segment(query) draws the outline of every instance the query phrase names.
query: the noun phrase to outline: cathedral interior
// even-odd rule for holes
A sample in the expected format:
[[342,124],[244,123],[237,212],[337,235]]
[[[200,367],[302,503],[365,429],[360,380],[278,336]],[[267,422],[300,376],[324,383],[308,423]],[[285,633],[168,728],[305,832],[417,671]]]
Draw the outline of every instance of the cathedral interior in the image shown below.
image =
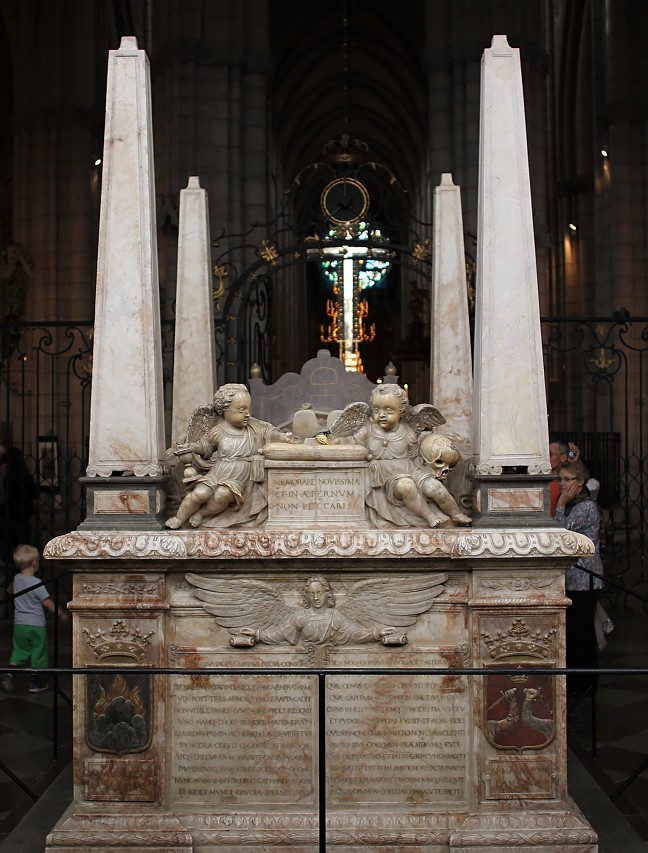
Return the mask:
[[[430,307],[433,194],[445,172],[461,187],[468,300],[474,300],[479,170],[480,62],[494,34],[504,34],[521,55],[550,432],[574,440],[601,483],[600,502],[605,515],[608,570],[624,589],[648,592],[645,560],[648,529],[648,389],[648,63],[641,59],[648,37],[648,4],[639,0],[409,0],[396,6],[374,0],[333,0],[325,5],[283,0],[0,0],[0,331],[0,442],[19,457],[27,484],[18,487],[24,509],[12,510],[3,493],[3,556],[26,535],[37,545],[78,525],[85,511],[77,480],[87,464],[95,290],[108,51],[118,49],[122,36],[134,36],[150,58],[158,253],[167,403],[170,409],[180,192],[195,175],[209,197],[218,382],[245,382],[254,367],[268,384],[327,348],[376,382],[391,361],[413,404],[430,399]],[[362,289],[353,320],[353,347],[345,353],[337,304],[346,219],[359,220],[369,249],[354,256],[354,274]],[[628,601],[612,587],[609,606],[622,612]]]
[[0,5],[1,77],[0,210],[3,440],[22,452],[40,488],[42,539],[76,522],[80,509],[74,481],[86,464],[107,59],[123,35],[134,35],[149,58],[151,68],[159,273],[168,400],[171,386],[179,192],[196,175],[209,197],[218,381],[246,381],[254,364],[269,383],[326,349],[341,355],[335,250],[345,243],[344,225],[333,230],[325,214],[326,188],[359,186],[343,206],[363,205],[362,229],[373,249],[353,265],[362,274],[351,356],[374,382],[392,361],[414,404],[429,399],[432,198],[444,172],[461,188],[468,297],[474,299],[478,190],[480,67],[482,52],[499,33],[521,52],[550,431],[580,441],[584,456],[603,483],[602,501],[620,529],[642,523],[646,473],[643,371],[648,297],[645,272],[648,219],[647,129],[648,69],[638,60],[648,25],[648,11],[640,0],[546,0],[542,2],[407,2],[398,12],[366,0],[340,0],[316,8],[295,2],[190,2],[124,0],[96,3],[62,0],[47,4],[1,0]]

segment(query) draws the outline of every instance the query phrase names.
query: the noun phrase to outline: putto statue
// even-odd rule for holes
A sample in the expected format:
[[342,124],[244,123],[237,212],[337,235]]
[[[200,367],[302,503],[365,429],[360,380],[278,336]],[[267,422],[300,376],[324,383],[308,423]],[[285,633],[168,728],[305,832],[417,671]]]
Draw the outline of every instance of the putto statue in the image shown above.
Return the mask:
[[346,407],[329,432],[318,437],[321,442],[343,443],[350,442],[366,447],[371,465],[371,488],[365,498],[372,522],[377,526],[385,526],[387,522],[400,527],[418,526],[423,518],[430,528],[449,521],[456,525],[469,525],[471,518],[463,513],[444,483],[449,471],[459,462],[460,454],[448,436],[429,434],[420,439],[421,434],[446,422],[440,412],[431,403],[410,407],[406,391],[396,384],[382,384],[372,392],[370,405],[357,402]]
[[352,643],[380,642],[384,645],[405,645],[408,637],[402,628],[415,624],[419,615],[429,610],[433,602],[443,591],[443,585],[448,577],[445,573],[412,577],[373,578],[352,584],[339,604],[328,580],[321,576],[309,577],[298,596],[290,591],[282,592],[272,585],[255,579],[203,577],[190,573],[185,576],[205,610],[214,615],[216,622],[231,632],[230,645],[251,647],[258,643],[275,645],[284,644],[308,648],[321,645],[336,646]]
[[177,529],[187,522],[196,528],[218,517],[213,524],[220,527],[259,523],[267,504],[267,497],[264,486],[263,458],[258,451],[268,442],[294,442],[293,438],[282,432],[272,425],[250,416],[251,398],[245,385],[231,383],[221,386],[216,392],[213,405],[198,407],[191,416],[185,442],[177,445],[173,452],[185,466],[183,482],[190,488],[175,514],[165,522],[168,528]]

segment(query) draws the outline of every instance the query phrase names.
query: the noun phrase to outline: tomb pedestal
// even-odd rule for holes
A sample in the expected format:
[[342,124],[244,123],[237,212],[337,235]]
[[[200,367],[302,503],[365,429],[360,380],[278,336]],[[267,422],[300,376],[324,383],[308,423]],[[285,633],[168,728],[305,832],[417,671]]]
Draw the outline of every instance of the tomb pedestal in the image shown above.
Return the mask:
[[[45,554],[73,570],[74,666],[97,670],[75,678],[74,802],[48,836],[47,851],[59,853],[92,849],[111,851],[316,851],[318,847],[318,785],[326,778],[327,849],[343,851],[421,850],[430,853],[506,850],[558,853],[596,851],[596,836],[567,794],[564,679],[549,672],[564,665],[564,569],[592,547],[588,539],[555,527],[460,530],[352,530],[319,527],[311,530],[272,529],[159,532],[77,531],[49,542]],[[251,632],[219,624],[235,597],[247,600],[265,595],[283,602],[282,618],[252,619]],[[377,594],[395,620],[393,602],[409,602],[411,619],[391,633],[365,631],[367,607],[378,629],[386,620],[375,617]],[[333,593],[324,622],[303,600],[306,582],[322,576]],[[445,670],[444,674],[396,674],[404,668]],[[149,666],[179,669],[178,674],[147,674]],[[200,670],[237,668],[236,674],[203,674]],[[357,669],[392,669],[395,673],[354,673]],[[281,670],[279,675],[259,674],[262,668]],[[474,668],[481,674],[454,672]]]

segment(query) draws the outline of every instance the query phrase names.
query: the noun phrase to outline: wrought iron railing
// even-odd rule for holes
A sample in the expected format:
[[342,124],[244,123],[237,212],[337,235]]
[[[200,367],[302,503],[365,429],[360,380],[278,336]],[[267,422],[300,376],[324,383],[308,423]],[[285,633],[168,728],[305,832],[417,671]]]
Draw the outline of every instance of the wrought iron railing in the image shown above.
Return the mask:
[[[341,676],[373,676],[422,677],[437,678],[447,676],[482,677],[493,674],[494,670],[479,668],[386,668],[359,667],[339,669],[335,668],[322,669],[297,667],[288,670],[269,667],[251,669],[239,668],[188,668],[184,669],[164,667],[148,668],[107,666],[83,668],[50,668],[39,672],[53,677],[55,682],[59,677],[70,675],[90,677],[94,675],[198,676],[223,677],[232,675],[250,677],[268,676],[280,678],[307,675],[317,679],[318,739],[317,749],[318,783],[317,809],[318,815],[318,849],[326,852],[327,819],[326,784],[327,780],[326,705],[326,681],[328,677]],[[565,676],[576,672],[581,675],[606,675],[648,676],[648,668],[612,668],[590,669],[534,668],[529,673],[535,675]],[[0,761],[0,770],[19,786],[33,801],[39,798],[4,762]],[[647,759],[615,789],[610,799],[615,799],[634,782],[648,764]],[[497,667],[497,675],[513,675],[517,677],[527,672],[524,667]],[[53,718],[52,729],[56,741],[57,723]],[[8,672],[8,668],[0,666],[0,673]]]
[[[544,318],[542,322],[550,431],[563,435],[580,447],[582,456],[601,485],[599,500],[605,518],[605,543],[604,560],[610,577],[615,576],[621,589],[643,589],[648,582],[648,418],[648,317],[633,317],[622,307],[610,317],[572,318]],[[620,614],[624,606],[622,592],[616,592],[615,604]]]
[[54,533],[75,527],[83,516],[83,497],[77,480],[86,467],[92,363],[92,326],[89,322],[3,323],[0,327],[2,397],[0,401],[0,421],[1,439],[8,451],[3,492],[1,496],[2,556],[8,562],[13,546],[26,541],[41,545]]

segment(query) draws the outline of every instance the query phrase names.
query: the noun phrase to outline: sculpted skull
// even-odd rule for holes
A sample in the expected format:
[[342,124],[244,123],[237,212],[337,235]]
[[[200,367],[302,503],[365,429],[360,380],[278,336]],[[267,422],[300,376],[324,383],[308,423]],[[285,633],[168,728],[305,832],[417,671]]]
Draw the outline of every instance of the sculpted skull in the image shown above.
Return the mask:
[[428,467],[435,478],[439,480],[446,480],[449,472],[458,463],[460,456],[455,446],[447,436],[439,435],[429,435],[421,440],[419,450],[422,464]]

